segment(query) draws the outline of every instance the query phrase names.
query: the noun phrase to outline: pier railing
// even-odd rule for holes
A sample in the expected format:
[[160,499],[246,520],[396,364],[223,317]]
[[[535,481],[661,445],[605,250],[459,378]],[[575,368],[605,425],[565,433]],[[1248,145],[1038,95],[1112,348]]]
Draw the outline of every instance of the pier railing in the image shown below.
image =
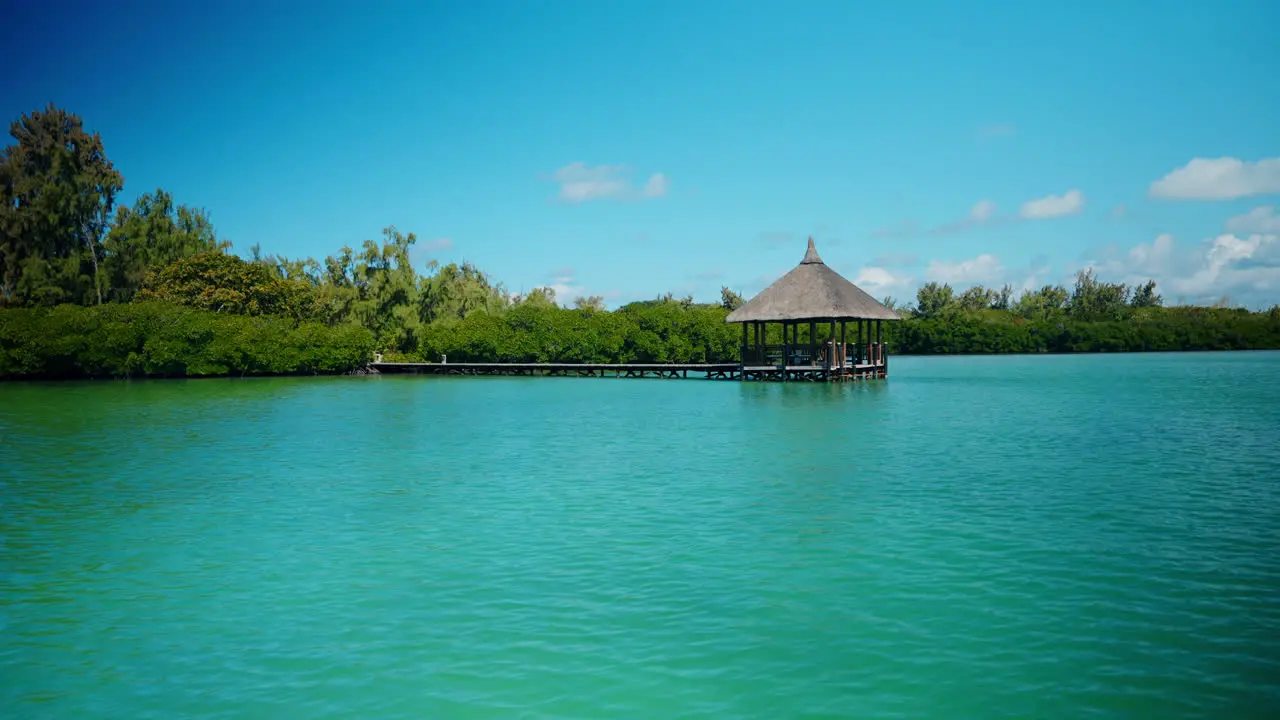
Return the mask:
[[816,345],[798,344],[740,345],[742,365],[749,366],[823,367],[834,368],[861,365],[884,366],[887,343],[868,343],[860,347],[854,344],[826,343]]

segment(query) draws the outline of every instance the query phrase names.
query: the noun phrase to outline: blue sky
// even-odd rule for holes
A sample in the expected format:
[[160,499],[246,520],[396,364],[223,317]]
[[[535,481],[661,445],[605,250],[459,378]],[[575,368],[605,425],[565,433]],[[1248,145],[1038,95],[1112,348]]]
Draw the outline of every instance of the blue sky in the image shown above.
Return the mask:
[[471,261],[514,290],[554,284],[565,302],[577,294],[604,294],[611,305],[670,292],[717,300],[722,283],[750,295],[797,263],[811,234],[826,262],[873,293],[909,299],[922,281],[1027,285],[1066,281],[1083,265],[1119,281],[1155,277],[1168,300],[1230,298],[1254,306],[1280,302],[1280,94],[1277,2],[884,3],[620,0],[417,2],[217,2],[203,7],[135,0],[117,5],[7,3],[0,47],[8,73],[0,89],[0,108],[8,121],[51,101],[82,116],[126,178],[125,202],[158,186],[209,212],[219,232],[242,252],[255,243],[277,255],[322,257],[396,226],[419,237],[418,260]]

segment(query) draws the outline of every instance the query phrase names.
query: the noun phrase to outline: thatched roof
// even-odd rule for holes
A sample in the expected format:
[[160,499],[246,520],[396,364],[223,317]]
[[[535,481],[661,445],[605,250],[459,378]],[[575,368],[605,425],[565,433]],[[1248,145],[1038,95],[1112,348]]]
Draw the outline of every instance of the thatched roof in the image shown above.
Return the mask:
[[726,323],[763,321],[772,322],[805,320],[856,319],[901,320],[900,316],[830,268],[821,260],[810,237],[805,256],[799,265],[728,315]]

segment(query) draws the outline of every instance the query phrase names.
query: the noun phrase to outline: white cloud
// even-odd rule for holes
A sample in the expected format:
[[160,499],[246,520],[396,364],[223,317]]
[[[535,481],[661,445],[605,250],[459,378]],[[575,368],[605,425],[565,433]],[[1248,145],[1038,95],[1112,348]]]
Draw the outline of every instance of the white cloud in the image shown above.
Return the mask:
[[1258,234],[1243,238],[1230,234],[1223,234],[1205,243],[1200,250],[1203,259],[1200,267],[1189,276],[1172,278],[1163,285],[1171,293],[1202,299],[1224,296],[1254,296],[1269,295],[1273,301],[1280,286],[1280,236]]
[[1211,303],[1225,296],[1254,305],[1273,305],[1280,294],[1280,234],[1254,234],[1243,237],[1232,233],[1224,233],[1187,249],[1180,249],[1172,236],[1163,233],[1150,243],[1133,247],[1128,252],[1105,261],[1087,263],[1103,276],[1112,280],[1134,285],[1154,279],[1167,302]]
[[586,294],[583,288],[566,282],[555,282],[548,286],[555,294],[555,300],[557,304],[564,306],[570,305],[575,298]]
[[927,264],[920,281],[880,262],[862,268],[852,280],[877,298],[886,295],[913,299],[920,282],[933,281],[959,288],[980,284],[993,289],[1009,282],[1017,291],[1033,291],[1046,283],[1072,285],[1077,268],[1092,267],[1107,281],[1125,283],[1133,287],[1154,279],[1167,304],[1182,303],[1210,304],[1224,297],[1251,307],[1269,307],[1280,301],[1280,233],[1224,233],[1190,246],[1181,246],[1171,234],[1158,235],[1152,241],[1125,248],[1113,246],[1077,266],[1049,266],[1046,258],[1032,258],[1026,266],[1006,267],[995,254],[983,254],[957,262],[934,259]]
[[[1079,189],[1072,189],[1061,195],[1051,195],[1022,203],[1018,217],[997,215],[998,206],[991,199],[982,199],[972,206],[966,215],[931,228],[925,232],[914,220],[906,219],[892,226],[882,227],[872,231],[871,236],[881,238],[900,238],[923,234],[937,236],[954,234],[977,226],[1003,224],[1021,219],[1028,220],[1047,219],[1077,213],[1084,207],[1085,196]],[[1125,211],[1122,205],[1112,213],[1117,216],[1123,215]]]
[[1225,230],[1230,233],[1280,233],[1280,214],[1276,214],[1276,206],[1259,206],[1244,214],[1233,216],[1227,220]]
[[1166,233],[1158,236],[1150,245],[1142,244],[1136,246],[1129,251],[1127,261],[1129,268],[1151,275],[1168,273],[1173,270],[1174,254],[1174,243],[1172,235]]
[[436,252],[448,250],[454,248],[454,243],[452,239],[447,237],[443,237],[426,241],[420,246],[425,250],[431,252]]
[[1045,197],[1025,202],[1021,207],[1020,216],[1027,219],[1045,219],[1063,216],[1079,212],[1084,204],[1085,198],[1083,193],[1077,189],[1072,189],[1062,195],[1049,195]]
[[669,185],[669,180],[663,173],[656,173],[650,176],[643,189],[643,193],[645,197],[660,197],[666,195]]
[[1040,288],[1045,284],[1044,277],[1049,273],[1050,269],[1045,266],[1038,266],[1025,269],[1020,275],[1011,275],[1014,279],[1009,283],[1014,287],[1017,292],[1032,292]]
[[576,203],[605,199],[623,200],[660,197],[667,193],[670,181],[663,173],[656,173],[650,176],[641,189],[635,188],[627,176],[626,167],[616,165],[589,166],[579,161],[562,167],[553,174],[553,179],[560,184],[559,198],[565,202]]
[[879,299],[895,293],[902,294],[906,291],[910,290],[914,279],[905,275],[895,273],[883,267],[875,266],[867,266],[860,269],[860,270],[852,282],[873,296]]
[[1280,157],[1248,162],[1232,157],[1215,158],[1195,158],[1186,165],[1172,171],[1150,185],[1149,194],[1154,197],[1174,199],[1224,200],[1263,194],[1280,193]]
[[996,283],[1003,279],[1005,270],[997,256],[990,254],[982,254],[977,257],[959,262],[931,261],[925,269],[926,280],[955,285]]
[[984,198],[974,205],[970,213],[970,219],[974,222],[979,223],[987,221],[995,212],[996,206],[994,202]]

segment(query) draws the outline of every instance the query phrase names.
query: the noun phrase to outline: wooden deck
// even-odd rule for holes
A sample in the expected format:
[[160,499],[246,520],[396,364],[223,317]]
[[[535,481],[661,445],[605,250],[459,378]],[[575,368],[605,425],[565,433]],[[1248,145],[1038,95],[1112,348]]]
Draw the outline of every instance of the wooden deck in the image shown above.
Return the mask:
[[370,367],[380,373],[395,374],[424,374],[462,376],[519,376],[653,378],[683,379],[691,376],[705,379],[775,381],[842,381],[885,377],[885,364],[847,364],[843,367],[830,368],[817,365],[754,365],[744,366],[737,363],[637,363],[615,364],[561,363],[482,363],[478,362],[432,363],[374,362]]
[[691,374],[708,379],[739,379],[740,367],[739,363],[666,363],[644,364],[528,363],[479,363],[475,362],[443,363],[406,363],[374,362],[371,367],[381,373],[401,373],[470,376],[557,376],[580,377],[655,378],[688,378]]
[[835,382],[885,378],[887,374],[887,367],[885,363],[871,364],[846,363],[841,367],[826,367],[822,365],[751,365],[742,367],[742,380],[802,382],[824,381]]

